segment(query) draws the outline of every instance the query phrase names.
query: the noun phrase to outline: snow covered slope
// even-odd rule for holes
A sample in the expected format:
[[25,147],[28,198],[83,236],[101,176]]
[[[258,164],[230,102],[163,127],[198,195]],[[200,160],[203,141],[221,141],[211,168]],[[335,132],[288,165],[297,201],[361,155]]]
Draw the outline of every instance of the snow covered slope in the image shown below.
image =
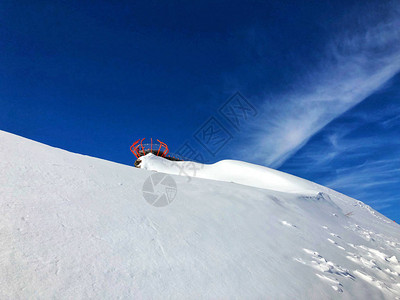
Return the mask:
[[221,181],[230,182],[246,185],[261,188],[292,193],[298,193],[315,195],[320,188],[314,183],[302,179],[295,176],[272,169],[244,162],[232,160],[224,160],[211,165],[182,161],[171,161],[150,153],[144,157],[141,157],[139,167],[144,169],[157,171],[170,174],[209,179]]
[[395,299],[400,297],[400,227],[363,203],[313,183],[277,171],[238,162],[224,161],[197,171],[197,175],[208,179],[171,175],[178,188],[173,203],[164,207],[155,207],[146,202],[142,189],[145,182],[157,170],[174,174],[173,168],[183,175],[190,170],[187,165],[168,168],[165,162],[143,161],[144,166],[155,171],[145,170],[67,152],[0,131],[0,299],[45,298],[79,299],[94,298],[119,298],[124,299],[175,298],[354,299]]

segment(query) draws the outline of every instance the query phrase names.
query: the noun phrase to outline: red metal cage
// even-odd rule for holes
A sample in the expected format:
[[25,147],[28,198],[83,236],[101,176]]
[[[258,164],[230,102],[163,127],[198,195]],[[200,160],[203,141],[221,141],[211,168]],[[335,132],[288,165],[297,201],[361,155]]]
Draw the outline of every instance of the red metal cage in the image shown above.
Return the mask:
[[143,141],[146,139],[144,137],[143,139],[139,139],[133,143],[131,147],[130,148],[131,152],[135,155],[136,158],[138,158],[145,155],[149,153],[153,153],[155,155],[163,157],[167,157],[167,155],[169,151],[167,144],[164,143],[157,139],[157,143],[153,143],[153,139],[151,137],[150,142],[150,144],[146,143],[144,145]]

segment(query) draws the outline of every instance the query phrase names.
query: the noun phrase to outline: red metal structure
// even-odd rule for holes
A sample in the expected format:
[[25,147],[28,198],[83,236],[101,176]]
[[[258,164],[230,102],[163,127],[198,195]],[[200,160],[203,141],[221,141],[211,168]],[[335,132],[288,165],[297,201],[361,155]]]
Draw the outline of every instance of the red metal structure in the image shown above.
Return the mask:
[[145,139],[144,137],[143,139],[139,139],[133,143],[130,149],[137,159],[140,157],[145,155],[149,153],[153,153],[155,155],[167,158],[174,158],[175,160],[175,157],[171,157],[167,156],[167,155],[169,151],[168,146],[163,142],[157,139],[157,143],[153,143],[153,139],[151,137],[150,141],[151,140],[150,144],[142,144]]

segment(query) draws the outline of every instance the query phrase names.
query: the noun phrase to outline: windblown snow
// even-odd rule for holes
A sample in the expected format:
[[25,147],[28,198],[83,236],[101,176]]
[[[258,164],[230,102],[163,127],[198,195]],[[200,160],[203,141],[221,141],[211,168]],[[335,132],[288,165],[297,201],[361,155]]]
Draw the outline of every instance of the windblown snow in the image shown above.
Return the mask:
[[[51,298],[73,299],[102,298],[134,299],[194,298],[293,299],[400,299],[400,227],[365,204],[319,185],[282,172],[242,162],[229,160],[210,165],[202,165],[191,162],[173,162],[151,155],[142,158],[140,169],[61,150],[0,131],[0,299]],[[167,173],[176,186],[171,204],[161,207],[149,204],[143,189],[151,175]]]

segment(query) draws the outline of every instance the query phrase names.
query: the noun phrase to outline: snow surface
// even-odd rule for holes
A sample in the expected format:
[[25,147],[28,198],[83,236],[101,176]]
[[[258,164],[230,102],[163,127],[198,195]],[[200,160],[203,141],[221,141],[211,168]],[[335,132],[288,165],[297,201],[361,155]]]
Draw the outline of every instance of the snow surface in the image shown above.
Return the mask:
[[[64,151],[0,131],[0,299],[51,298],[74,299],[100,298],[143,299],[186,298],[339,299],[400,299],[400,227],[365,204],[319,185],[278,171],[237,161],[224,161],[211,165],[197,165],[191,162],[173,163],[150,155],[142,158],[141,169]],[[143,184],[155,171],[169,173],[178,187],[175,199],[166,207],[154,207],[145,200],[142,190]]]
[[171,161],[150,153],[144,157],[139,158],[141,159],[140,167],[146,169],[170,174],[209,179],[230,182],[261,188],[292,193],[298,193],[314,195],[318,193],[318,186],[314,183],[302,179],[295,176],[272,169],[244,162],[232,160],[224,160],[211,165],[202,164],[194,162],[178,161]]

